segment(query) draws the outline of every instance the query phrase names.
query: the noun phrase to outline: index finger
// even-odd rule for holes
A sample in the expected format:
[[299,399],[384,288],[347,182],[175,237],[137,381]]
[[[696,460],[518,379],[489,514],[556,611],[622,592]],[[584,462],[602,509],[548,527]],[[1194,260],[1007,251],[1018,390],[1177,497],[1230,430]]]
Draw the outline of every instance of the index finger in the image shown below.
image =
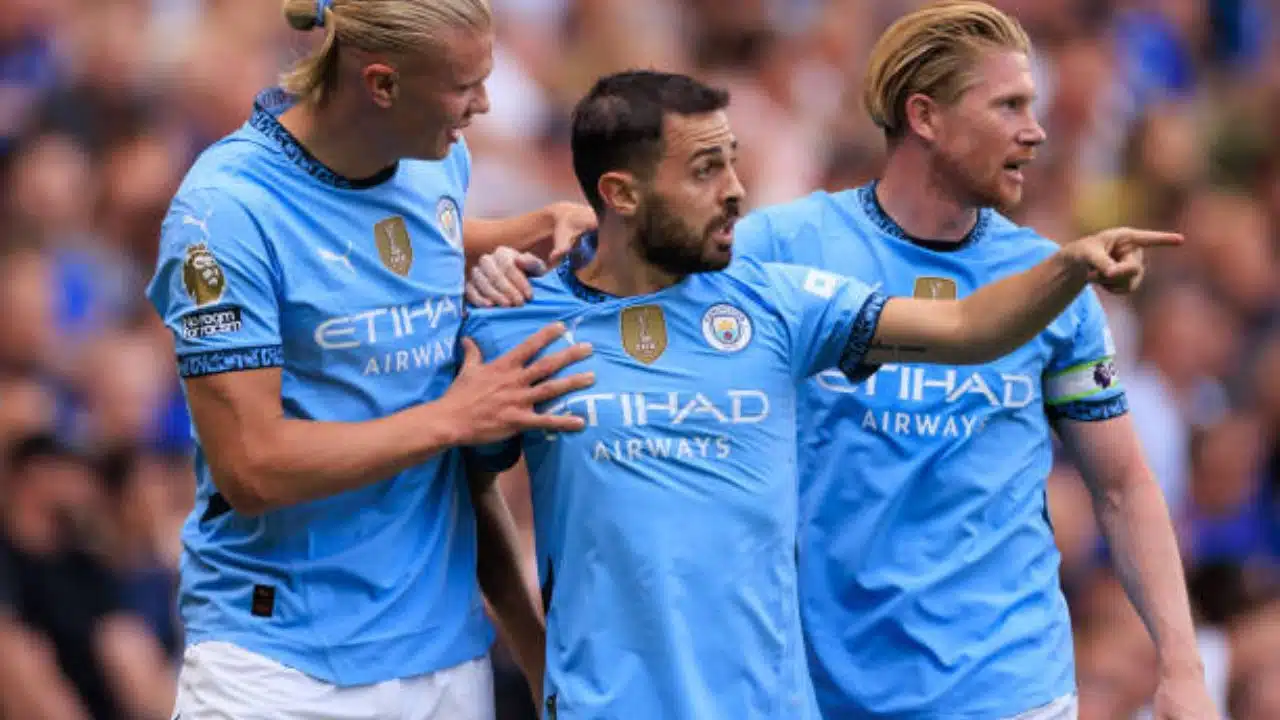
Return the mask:
[[1185,237],[1180,233],[1144,230],[1123,229],[1119,240],[1120,244],[1141,247],[1159,247],[1176,246],[1182,244]]
[[565,334],[567,330],[564,324],[560,322],[554,322],[543,327],[506,353],[501,359],[514,363],[519,367],[524,367],[541,351]]

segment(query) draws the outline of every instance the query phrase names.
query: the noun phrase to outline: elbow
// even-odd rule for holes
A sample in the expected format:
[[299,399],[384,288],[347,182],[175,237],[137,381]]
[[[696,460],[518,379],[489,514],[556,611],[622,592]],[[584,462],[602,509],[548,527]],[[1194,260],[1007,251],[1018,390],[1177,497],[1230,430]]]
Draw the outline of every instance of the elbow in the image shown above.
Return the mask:
[[210,464],[215,486],[232,510],[243,517],[257,517],[284,505],[284,500],[279,494],[280,483],[272,482],[272,463],[264,452],[253,450],[242,444],[243,450],[223,464]]

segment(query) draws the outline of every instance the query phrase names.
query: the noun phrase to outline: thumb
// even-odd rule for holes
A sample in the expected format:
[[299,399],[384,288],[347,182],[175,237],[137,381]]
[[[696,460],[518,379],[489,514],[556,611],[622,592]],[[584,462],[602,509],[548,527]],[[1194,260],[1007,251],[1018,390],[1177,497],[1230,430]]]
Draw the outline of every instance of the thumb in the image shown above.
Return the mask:
[[461,343],[463,354],[463,360],[461,364],[460,371],[461,372],[471,369],[483,363],[483,356],[478,346],[472,338],[468,337],[462,337]]
[[[547,272],[547,264],[534,254],[525,252],[518,255],[515,259],[516,266],[528,276],[535,277],[543,275]],[[555,264],[563,254],[558,248],[551,253],[551,262]]]

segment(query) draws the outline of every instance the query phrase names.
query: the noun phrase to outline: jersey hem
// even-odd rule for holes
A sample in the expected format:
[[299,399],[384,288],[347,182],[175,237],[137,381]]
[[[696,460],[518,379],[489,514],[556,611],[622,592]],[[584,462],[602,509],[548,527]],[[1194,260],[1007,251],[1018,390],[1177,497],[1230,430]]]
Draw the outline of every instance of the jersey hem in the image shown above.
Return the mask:
[[821,717],[825,720],[835,720],[850,717],[872,716],[886,720],[1012,720],[1020,715],[1037,709],[1078,692],[1073,682],[1067,687],[1049,689],[1002,703],[959,712],[950,709],[901,712],[883,712],[869,713],[863,708],[856,708],[845,706],[835,707],[821,706]]
[[[385,640],[348,645],[308,647],[277,642],[249,633],[203,632],[189,629],[185,645],[189,647],[205,642],[226,642],[279,663],[319,681],[341,687],[367,685],[428,674],[448,669],[486,655],[493,640],[493,631],[485,624],[485,631],[443,652],[422,655],[421,649],[439,640],[439,634],[430,632],[408,634]],[[327,657],[335,654],[346,654],[343,664],[349,671],[336,672]],[[389,658],[402,658],[406,660],[386,667]]]

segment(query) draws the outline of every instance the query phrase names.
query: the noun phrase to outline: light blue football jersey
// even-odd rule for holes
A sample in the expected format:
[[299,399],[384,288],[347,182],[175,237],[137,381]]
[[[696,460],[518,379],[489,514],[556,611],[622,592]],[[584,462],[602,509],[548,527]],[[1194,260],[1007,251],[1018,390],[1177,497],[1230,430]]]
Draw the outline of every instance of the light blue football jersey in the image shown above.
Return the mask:
[[[148,295],[175,337],[179,371],[185,379],[252,368],[281,367],[283,410],[290,419],[352,422],[375,419],[441,397],[457,372],[456,340],[461,325],[464,266],[460,224],[469,173],[468,149],[459,142],[441,162],[404,161],[379,177],[359,182],[340,177],[314,160],[276,120],[291,101],[278,89],[262,93],[246,126],[204,151],[185,179],[163,224],[159,261]],[[228,641],[326,681],[343,685],[363,684],[435,671],[485,654],[492,638],[475,577],[476,541],[472,508],[458,451],[445,452],[414,468],[361,489],[251,517],[238,515],[220,495],[197,436],[195,509],[182,530],[180,609],[189,642]]]
[[[856,385],[830,370],[809,381],[800,399],[801,563],[802,609],[816,692],[826,718],[992,719],[1013,715],[1074,691],[1073,647],[1067,606],[1059,588],[1059,558],[1046,508],[1045,483],[1052,461],[1051,420],[1096,420],[1114,417],[1128,410],[1113,363],[1114,349],[1101,305],[1090,289],[1034,340],[1003,359],[981,366],[884,365],[868,380]],[[790,262],[865,281],[890,296],[963,297],[984,285],[1028,268],[1056,250],[1055,244],[987,209],[965,242],[948,245],[913,241],[880,209],[871,185],[834,194],[817,193],[788,204],[758,210],[738,223],[735,252],[762,259]]]
[[616,718],[804,720],[816,714],[804,656],[796,592],[797,489],[795,403],[800,380],[828,367],[844,367],[856,377],[885,300],[859,283],[816,271],[743,260],[720,272],[697,274],[655,294],[617,299],[581,285],[568,262],[534,282],[534,299],[519,309],[472,310],[463,332],[475,338],[487,358],[505,352],[548,322],[564,321],[571,341],[593,343],[594,355],[571,370],[594,370],[596,384],[547,406],[543,411],[584,417],[586,430],[571,434],[526,433],[513,443],[482,451],[492,470],[508,467],[524,450],[532,481],[537,556],[547,610],[546,717],[552,720]]

